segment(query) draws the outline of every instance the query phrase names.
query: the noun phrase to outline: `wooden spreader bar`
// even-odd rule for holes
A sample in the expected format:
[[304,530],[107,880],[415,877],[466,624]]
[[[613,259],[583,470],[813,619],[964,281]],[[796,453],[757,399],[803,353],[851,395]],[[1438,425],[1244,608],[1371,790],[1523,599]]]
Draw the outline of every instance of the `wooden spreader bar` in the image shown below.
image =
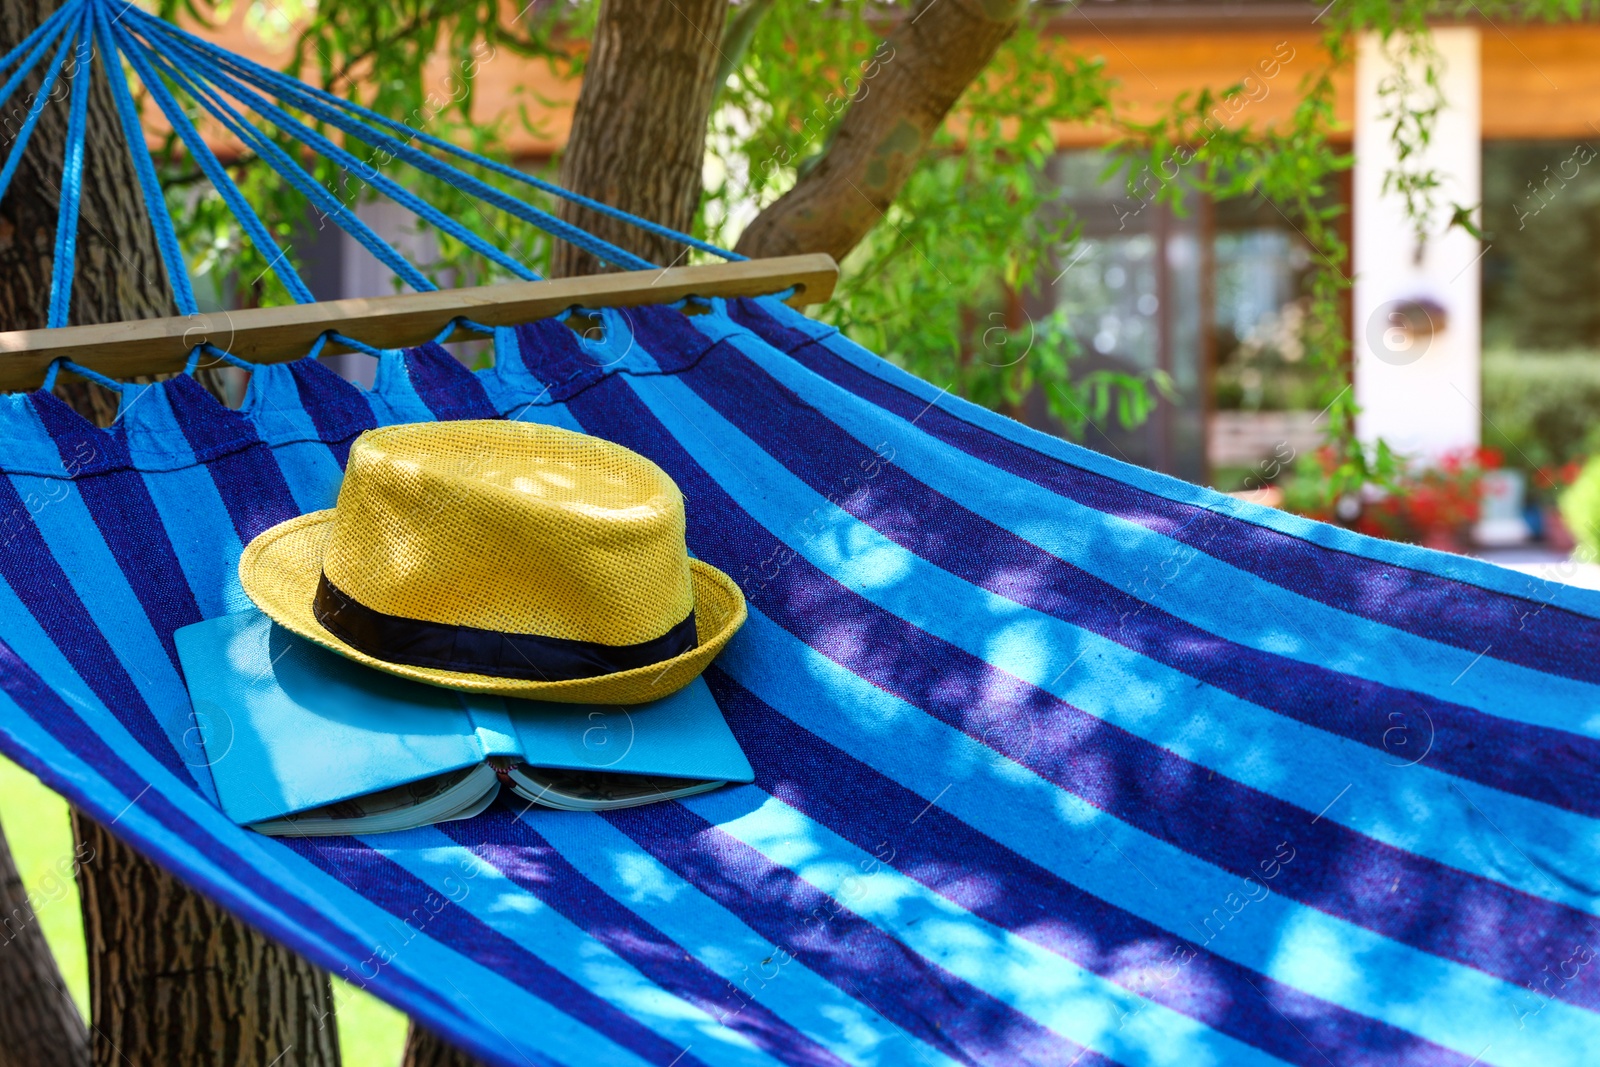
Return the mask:
[[[117,379],[180,371],[194,345],[207,342],[251,362],[285,362],[304,356],[318,336],[331,329],[377,348],[417,345],[437,335],[454,317],[463,316],[488,326],[514,325],[554,315],[574,305],[592,308],[635,306],[671,302],[688,296],[733,297],[772,294],[794,286],[788,303],[799,306],[827,301],[839,276],[837,263],[825,253],[776,258],[415,293],[50,329],[0,332],[0,392],[38,388],[51,362],[60,356]],[[330,341],[325,352],[342,350]]]

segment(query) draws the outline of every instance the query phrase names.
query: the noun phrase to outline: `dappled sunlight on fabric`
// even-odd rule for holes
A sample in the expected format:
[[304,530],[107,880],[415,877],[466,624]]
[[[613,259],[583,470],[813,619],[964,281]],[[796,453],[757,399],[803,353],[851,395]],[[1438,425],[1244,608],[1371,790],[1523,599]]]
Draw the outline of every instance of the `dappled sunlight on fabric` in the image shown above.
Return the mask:
[[[822,846],[807,839],[807,820],[776,798],[762,794],[760,803],[747,814],[737,818],[720,821],[717,828],[754,845],[770,858],[782,865],[800,871],[810,861],[822,853]],[[747,786],[742,792],[751,800],[761,791]]]
[[[636,323],[640,344],[618,365],[655,378],[525,374],[525,396],[443,358],[384,359],[387,399],[326,380],[321,365],[284,366],[276,421],[208,413],[187,384],[130,392],[140,448],[163,434],[169,467],[118,461],[129,476],[117,508],[147,485],[203,615],[247,605],[229,588],[237,541],[311,502],[332,500],[351,439],[374,423],[507,414],[529,399],[560,395],[533,415],[625,444],[658,463],[687,497],[694,554],[736,575],[752,614],[743,631],[706,674],[722,712],[751,760],[757,784],[606,815],[514,811],[507,803],[427,835],[245,843],[174,830],[134,803],[124,822],[152,840],[174,831],[196,854],[220,841],[217,884],[259,904],[275,935],[304,931],[361,961],[382,938],[398,951],[394,965],[375,957],[361,975],[415,1011],[447,972],[485,1015],[535,1021],[524,1043],[558,1042],[569,1015],[598,1062],[1072,1063],[1081,1040],[1123,1067],[1588,1065],[1600,966],[1530,994],[1522,984],[1579,968],[1574,943],[1596,909],[1600,749],[1559,732],[1593,715],[1583,642],[1597,626],[1555,625],[1555,607],[1525,621],[1491,615],[1505,595],[1435,575],[1375,579],[1376,563],[1237,521],[1141,486],[1139,473],[1094,474],[1100,459],[1051,458],[1059,443],[1009,439],[959,402],[906,388],[908,407],[883,408],[873,382],[891,391],[896,373],[866,357],[852,365],[872,382],[840,386],[806,362],[756,350],[659,345],[645,318],[693,332],[690,320],[661,308]],[[167,707],[105,672],[132,661],[124,622],[80,575],[7,602],[8,678],[31,665],[47,680],[14,698],[51,723],[83,717],[85,738],[59,737],[95,769],[97,737],[144,775],[133,790],[95,785],[114,813],[150,780],[140,743],[121,729]],[[557,365],[567,327],[520,329],[530,367]],[[145,533],[114,509],[81,536],[123,538],[136,559]],[[63,537],[25,559],[5,581],[30,581],[28,565],[81,558]],[[304,878],[273,882],[252,860],[281,854]],[[84,623],[42,617],[75,594],[91,604]],[[55,473],[72,442],[40,432],[35,443]],[[530,474],[514,491],[560,498],[564,490]],[[1261,865],[1299,850],[1275,878]]]
[[1027,563],[1008,564],[996,559],[993,564],[975,584],[998,593],[1021,604],[1037,603],[1041,596],[1052,591],[1054,585],[1052,576]]
[[[1212,1051],[1194,1042],[1210,1033],[1202,1024],[1152,1007],[1147,1016],[1138,999],[1016,933],[1009,933],[975,917],[970,909],[1001,899],[1006,890],[998,871],[992,879],[972,870],[957,875],[965,887],[988,881],[981,893],[961,893],[965,908],[952,902],[952,887],[947,881],[936,896],[924,885],[928,871],[919,871],[917,880],[846,844],[774,796],[757,809],[719,823],[721,829],[747,843],[859,915],[891,931],[925,957],[1073,1038],[1118,1053],[1137,1049],[1135,1062],[1155,1064],[1224,1063]],[[721,805],[703,797],[690,806],[711,810]]]
[[[759,1050],[763,1041],[793,1037],[793,1031],[776,1032],[771,1014],[755,1011],[731,1028],[716,1016],[715,998],[704,993],[721,985],[714,979],[683,983],[660,983],[664,969],[679,969],[685,961],[681,948],[620,908],[591,912],[571,907],[574,887],[564,881],[574,870],[529,824],[518,821],[508,806],[500,805],[486,813],[487,824],[447,824],[468,851],[455,853],[460,880],[455,887],[460,906],[518,939],[578,984],[679,1043],[703,1043],[748,1052]],[[490,823],[512,829],[515,844],[491,830]],[[559,982],[546,991],[562,996]]]
[[[982,776],[997,774],[1034,783],[1040,782],[1036,773],[962,732],[943,730],[939,733],[943,748],[934,763],[956,779],[965,779],[977,772]],[[921,712],[900,699],[878,690],[884,698],[869,708],[853,709],[849,703],[841,703],[839,711],[858,710],[851,718],[852,727],[875,739],[872,744],[907,742],[911,739],[898,730],[899,722],[923,724],[925,719]],[[846,695],[833,689],[839,667],[834,659],[822,656],[812,647],[799,653],[798,665],[823,691],[831,691],[833,701],[845,701]],[[998,715],[994,722],[1001,724],[1020,721],[1016,715]],[[917,739],[918,751],[925,757],[929,756],[926,739]],[[738,656],[741,649],[737,640],[729,655]],[[752,653],[755,646],[744,645]],[[983,733],[981,723],[976,733]],[[954,684],[966,684],[957,679]]]
[[586,981],[600,994],[639,1017],[654,1020],[657,1025],[688,1025],[698,1032],[702,1040],[755,1053],[759,1047],[746,1035],[720,1025],[703,1010],[664,990],[629,966],[597,941],[589,941],[579,951],[586,961],[581,964]]
[[1281,629],[1267,629],[1262,631],[1258,637],[1257,646],[1264,651],[1289,657],[1300,658],[1309,658],[1314,648],[1307,640],[1288,627]]
[[843,1041],[847,1043],[859,1063],[870,1064],[876,1062],[881,1051],[900,1044],[905,1039],[898,1033],[882,1034],[864,1022],[860,1011],[852,1010],[842,1005],[825,1005],[819,1012],[838,1027]]
[[1200,1017],[1220,1017],[1231,1008],[1234,999],[1223,984],[1214,977],[1212,960],[1195,955],[1174,955],[1171,940],[1145,938],[1115,946],[1104,962],[1109,977],[1133,993],[1146,993],[1172,986],[1176,1001],[1187,1013]]
[[681,883],[669,882],[661,868],[640,854],[618,853],[610,858],[620,882],[629,889],[628,899],[631,903],[640,904],[650,901],[671,902],[686,887]]
[[682,958],[682,950],[666,939],[655,936],[645,936],[629,926],[615,926],[601,923],[591,927],[591,933],[627,959],[660,962],[676,961]]
[[836,511],[836,521],[814,536],[806,539],[804,547],[822,561],[830,561],[846,571],[852,581],[864,589],[883,588],[907,580],[912,574],[911,562],[904,553],[885,543],[883,539],[844,513]]
[[982,656],[986,661],[1006,664],[1014,673],[1048,677],[1061,671],[1060,665],[1050,672],[1054,664],[1071,664],[1081,652],[1081,648],[1060,648],[1050,638],[1050,621],[1022,606],[990,594],[990,618],[1000,615],[999,605],[1009,605],[1011,614],[1022,616],[1003,622],[996,618],[984,628],[989,631],[983,643]]
[[[1325,989],[1327,997],[1384,1002],[1387,1011],[1401,1026],[1425,1028],[1440,1004],[1484,1003],[1484,982],[1496,987],[1494,999],[1481,1011],[1454,1014],[1458,1052],[1468,1058],[1493,1045],[1495,1062],[1536,1065],[1553,1061],[1537,1052],[1545,1040],[1572,1047],[1593,1047],[1592,1017],[1546,1001],[1510,983],[1496,983],[1470,971],[1438,969],[1418,955],[1408,968],[1386,968],[1356,947],[1357,939],[1341,937],[1338,928],[1300,914],[1268,933],[1273,947],[1266,971],[1278,980],[1304,988],[1311,984]],[[1514,927],[1516,916],[1501,916],[1509,928]],[[1313,1025],[1315,1020],[1298,1019],[1303,1026]],[[1396,908],[1416,905],[1397,901]]]
[[[1087,789],[1096,796],[1094,803],[1115,811],[1144,809],[1141,826],[1160,834],[1183,833],[1192,803],[1226,805],[1217,810],[1217,819],[1241,818],[1240,829],[1252,833],[1260,817],[1239,807],[1248,798],[1200,765],[1178,761],[1140,771],[1127,761],[1129,739],[1114,731],[1095,737],[1109,728],[1084,722],[1067,707],[1046,702],[1050,710],[1039,746],[1028,758],[1029,765],[1050,777],[1066,772],[1079,790]],[[1007,721],[1000,704],[985,704],[982,682],[975,690],[965,672],[948,665],[930,690],[943,697],[958,686],[950,705],[968,709],[961,714],[969,732],[980,737],[986,725]],[[1340,914],[1363,913],[1374,906],[1368,901],[1340,896],[1334,902]],[[1438,902],[1448,910],[1470,906],[1470,901],[1453,898]],[[1316,804],[1319,810],[1339,793],[1341,786],[1335,786]],[[1162,777],[1158,789],[1147,779],[1151,770],[1159,770]],[[1030,709],[1040,707],[1036,697],[1028,697],[1021,706]],[[885,668],[891,676],[901,668],[898,662]],[[1332,831],[1332,824],[1325,821],[1320,829]],[[1002,682],[997,691],[1006,692],[1009,686]],[[1183,797],[1198,798],[1186,806]],[[847,664],[861,661],[845,657]],[[902,645],[910,656],[913,648]]]
[[503,887],[489,891],[493,894],[491,902],[484,910],[491,914],[502,912],[515,912],[523,914],[531,914],[541,910],[546,906],[535,897],[513,888]]
[[1331,927],[1324,923],[1309,921],[1307,916],[1294,916],[1275,936],[1276,945],[1266,970],[1279,980],[1302,988],[1317,987],[1324,997],[1337,1000],[1353,996],[1360,986],[1370,982],[1370,976],[1362,972],[1359,958],[1352,955],[1350,947],[1337,939]]
[[[662,850],[688,869],[718,899],[763,923],[775,921],[786,931],[781,939],[808,969],[827,971],[845,991],[880,1011],[888,1010],[902,1028],[948,1052],[978,1042],[1042,1057],[1060,1046],[1033,1023],[991,999],[963,997],[949,978],[894,940],[886,937],[847,909],[723,831],[709,827],[680,838],[681,830],[655,840],[652,850]],[[642,832],[644,815],[618,812],[607,819]],[[671,823],[683,823],[669,812],[649,813],[649,821],[659,832],[663,813]]]

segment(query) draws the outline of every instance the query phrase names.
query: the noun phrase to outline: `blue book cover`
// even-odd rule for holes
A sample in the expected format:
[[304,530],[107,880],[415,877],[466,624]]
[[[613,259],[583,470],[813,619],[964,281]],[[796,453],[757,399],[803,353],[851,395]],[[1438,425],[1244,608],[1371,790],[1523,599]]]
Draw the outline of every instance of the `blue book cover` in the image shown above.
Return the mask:
[[534,768],[738,782],[753,781],[753,772],[702,678],[660,701],[632,706],[560,704],[469,694],[422,684],[362,666],[290,633],[252,609],[180,628],[174,635],[208,764],[224,813],[241,824],[261,823],[323,808],[479,765],[496,756]]

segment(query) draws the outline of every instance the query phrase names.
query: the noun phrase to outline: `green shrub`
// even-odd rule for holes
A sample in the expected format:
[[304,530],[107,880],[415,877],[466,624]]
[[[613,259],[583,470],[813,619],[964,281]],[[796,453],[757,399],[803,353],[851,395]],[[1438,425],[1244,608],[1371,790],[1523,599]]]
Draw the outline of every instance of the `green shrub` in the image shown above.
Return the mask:
[[1545,353],[1547,352],[1485,352],[1482,365],[1484,445],[1502,451],[1506,465],[1532,470],[1556,468],[1600,450],[1600,352]]
[[1586,463],[1572,485],[1563,492],[1559,499],[1559,509],[1563,519],[1575,539],[1586,550],[1589,558],[1593,559],[1600,550],[1600,455]]

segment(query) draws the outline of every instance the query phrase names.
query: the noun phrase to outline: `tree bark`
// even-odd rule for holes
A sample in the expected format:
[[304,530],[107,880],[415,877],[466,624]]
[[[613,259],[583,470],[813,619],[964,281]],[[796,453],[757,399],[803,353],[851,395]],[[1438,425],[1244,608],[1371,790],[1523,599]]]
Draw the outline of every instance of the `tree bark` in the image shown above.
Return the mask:
[[[558,181],[567,189],[686,233],[691,229],[701,194],[706,131],[716,86],[720,42],[729,0],[603,0]],[[562,219],[657,264],[670,265],[683,258],[684,246],[563,200],[557,212]],[[473,1067],[479,1062],[413,1022],[408,1037],[403,1067]],[[559,240],[552,255],[552,277],[595,274],[610,268],[593,255]]]
[[93,1063],[99,1067],[132,1064],[232,1067],[236,1065],[337,1065],[339,1061],[331,991],[325,974],[283,947],[247,927],[134,852],[103,827],[73,809],[76,839],[94,850],[95,862],[80,867],[79,878],[90,964]]
[[[701,195],[706,133],[728,0],[603,0],[560,174],[560,184],[570,190],[684,232],[691,228]],[[632,226],[563,201],[561,218],[660,265],[672,265],[687,251],[678,243],[639,231]],[[558,241],[552,263],[554,277],[596,273],[606,268],[595,256]]]
[[895,26],[861,78],[862,83],[821,160],[748,226],[735,249],[753,258],[825,251],[840,260],[878,223],[905,183],[933,136],[967,86],[987,67],[1000,45],[1015,31],[1027,7],[1025,0],[923,0],[914,13]]
[[[192,892],[76,810],[72,822],[79,853],[96,857],[77,869],[89,959],[93,1039],[87,1042],[93,1064],[112,1064],[337,1065],[338,1056],[328,977]],[[174,305],[105,78],[98,62],[89,101],[87,146],[71,322],[96,323],[172,314]],[[64,76],[44,110],[0,212],[0,330],[45,326],[56,228],[69,81]],[[0,5],[0,49],[9,49],[55,9],[54,0],[5,0]],[[78,410],[104,426],[115,414],[115,398],[85,382],[60,382],[56,390]],[[10,102],[0,125],[0,147],[9,150],[40,82],[37,72]],[[12,1013],[0,1013],[0,1049],[19,1049],[29,1036],[11,1029]],[[42,975],[54,962],[36,955],[26,964]]]
[[[95,323],[173,314],[172,300],[129,157],[123,143],[110,90],[102,72],[98,72],[89,99],[88,130],[71,315],[72,323]],[[66,97],[70,87],[70,55],[0,208],[0,330],[44,327],[47,317],[67,117]],[[0,49],[9,50],[58,6],[53,0],[5,0],[0,5]],[[56,392],[100,425],[108,424],[116,414],[115,396],[74,379],[60,383]],[[0,120],[0,149],[9,154],[28,107],[35,98],[45,61],[42,57],[36,72],[7,104],[7,112]]]
[[[5,931],[0,936],[0,1067],[85,1067],[89,1062],[87,1031],[77,1007],[69,993],[40,928],[33,904],[28,898],[4,835],[0,830],[0,917]],[[73,862],[92,860],[92,856],[79,856]],[[63,871],[62,877],[71,877],[71,871]]]
[[481,1061],[459,1050],[417,1023],[412,1022],[409,1029],[405,1051],[401,1067],[480,1067]]

